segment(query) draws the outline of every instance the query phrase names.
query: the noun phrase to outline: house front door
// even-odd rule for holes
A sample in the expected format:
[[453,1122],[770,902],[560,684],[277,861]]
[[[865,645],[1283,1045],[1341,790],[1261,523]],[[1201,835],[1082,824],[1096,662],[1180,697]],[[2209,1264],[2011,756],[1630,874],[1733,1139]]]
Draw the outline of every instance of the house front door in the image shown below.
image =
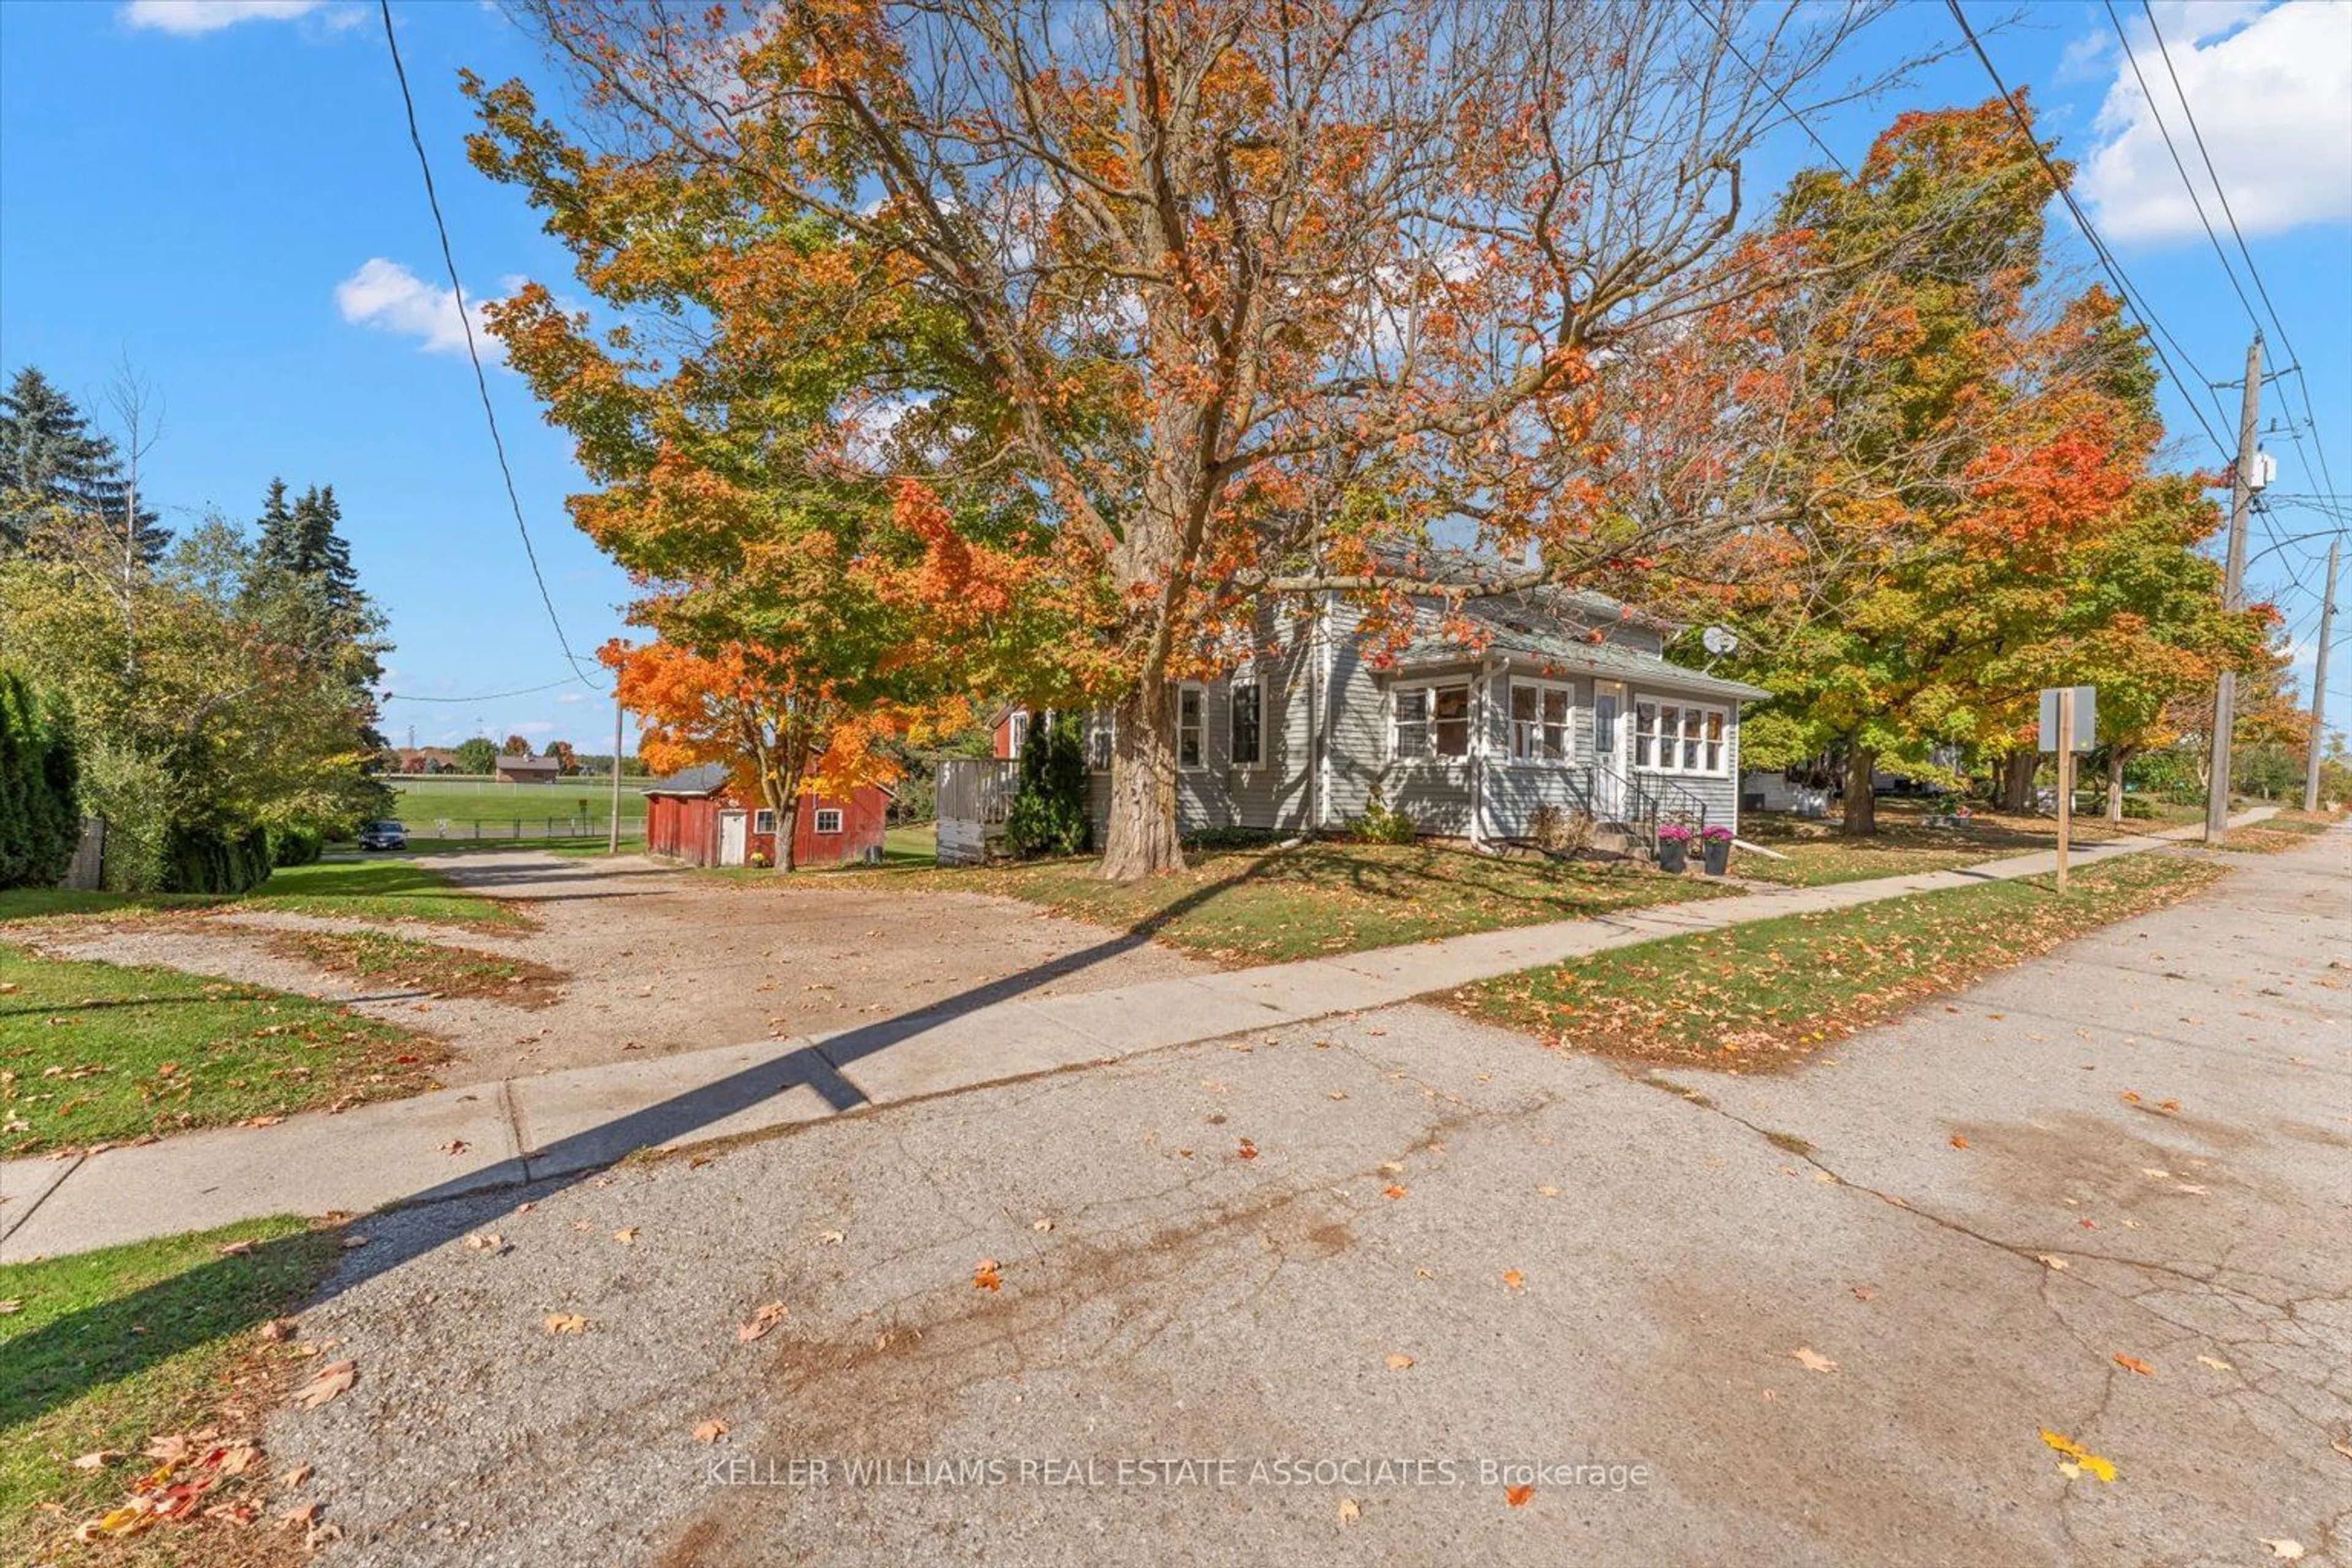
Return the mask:
[[719,817],[719,863],[723,866],[739,867],[747,864],[748,814],[740,810],[721,811]]
[[1594,812],[1601,820],[1621,820],[1625,813],[1629,738],[1625,718],[1626,689],[1621,682],[1595,681],[1593,689],[1594,788]]

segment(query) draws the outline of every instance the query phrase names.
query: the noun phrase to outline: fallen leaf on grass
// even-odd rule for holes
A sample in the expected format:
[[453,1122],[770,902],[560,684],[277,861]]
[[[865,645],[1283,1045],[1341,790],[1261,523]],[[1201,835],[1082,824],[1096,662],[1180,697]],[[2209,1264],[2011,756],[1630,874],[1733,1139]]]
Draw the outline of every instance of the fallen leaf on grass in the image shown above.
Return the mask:
[[1532,1485],[1517,1485],[1505,1488],[1505,1499],[1507,1506],[1513,1508],[1524,1507],[1532,1500],[1536,1489]]
[[583,1333],[589,1322],[583,1315],[570,1313],[551,1313],[543,1319],[545,1331],[550,1335]]
[[763,1337],[788,1315],[786,1304],[781,1301],[772,1301],[760,1307],[751,1317],[738,1326],[738,1342],[752,1342]]
[[2106,1483],[2113,1483],[2116,1478],[2116,1470],[2112,1461],[2095,1455],[2074,1441],[2048,1429],[2041,1429],[2040,1436],[2044,1444],[2065,1458],[2059,1468],[2072,1479],[2085,1471]]
[[99,1450],[78,1457],[69,1461],[71,1468],[81,1470],[95,1470],[102,1468],[112,1460],[122,1457],[121,1451],[114,1450]]
[[1841,1364],[1834,1360],[1822,1355],[1808,1347],[1801,1347],[1790,1352],[1793,1359],[1809,1371],[1826,1373],[1838,1372]]
[[356,1374],[355,1362],[346,1359],[331,1363],[318,1369],[310,1381],[296,1391],[292,1397],[293,1403],[304,1408],[316,1408],[332,1400],[354,1385]]
[[23,1303],[19,1299],[0,1300],[0,1315],[13,1314],[21,1310]]
[[2155,1370],[2145,1363],[2136,1358],[2116,1352],[2112,1359],[2116,1364],[2139,1375],[2152,1377]]
[[251,1253],[257,1244],[255,1240],[247,1239],[222,1245],[218,1249],[222,1256],[238,1256]]
[[1400,1353],[1388,1356],[1386,1363],[1391,1371],[1401,1371],[1410,1368],[1415,1364],[1414,1358],[1409,1355]]
[[1002,1282],[999,1273],[999,1266],[994,1259],[982,1259],[975,1267],[972,1282],[975,1289],[995,1291],[1000,1289]]
[[298,1325],[293,1318],[278,1318],[266,1322],[256,1331],[258,1337],[268,1342],[282,1342],[291,1338]]
[[707,1444],[712,1444],[727,1434],[729,1428],[723,1421],[714,1419],[701,1423],[694,1427],[692,1435],[697,1441]]
[[308,1528],[317,1521],[323,1505],[314,1502],[298,1505],[287,1510],[278,1516],[280,1526]]

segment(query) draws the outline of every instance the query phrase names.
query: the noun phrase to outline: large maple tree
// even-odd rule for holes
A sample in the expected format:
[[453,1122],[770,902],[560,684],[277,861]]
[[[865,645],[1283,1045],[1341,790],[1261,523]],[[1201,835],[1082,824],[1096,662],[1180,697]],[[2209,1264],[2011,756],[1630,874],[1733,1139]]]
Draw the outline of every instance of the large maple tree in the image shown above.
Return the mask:
[[1175,684],[1220,668],[1267,599],[1337,593],[1394,600],[1414,585],[1387,563],[1439,526],[1528,567],[1523,580],[1594,582],[1780,513],[1787,494],[1742,483],[1729,450],[1773,418],[1762,336],[1718,330],[1778,271],[1772,247],[1744,243],[1739,162],[1870,8],[1458,4],[1424,0],[848,0],[676,10],[604,0],[532,0],[522,7],[572,78],[564,125],[522,83],[469,84],[483,115],[477,165],[523,188],[575,254],[579,279],[620,322],[604,331],[533,287],[496,313],[497,330],[608,493],[582,501],[581,521],[633,568],[676,582],[645,476],[661,463],[725,477],[765,530],[780,516],[865,519],[841,588],[902,616],[909,655],[952,657],[967,687],[1115,711],[1106,875],[1127,878],[1181,864],[1175,823]]

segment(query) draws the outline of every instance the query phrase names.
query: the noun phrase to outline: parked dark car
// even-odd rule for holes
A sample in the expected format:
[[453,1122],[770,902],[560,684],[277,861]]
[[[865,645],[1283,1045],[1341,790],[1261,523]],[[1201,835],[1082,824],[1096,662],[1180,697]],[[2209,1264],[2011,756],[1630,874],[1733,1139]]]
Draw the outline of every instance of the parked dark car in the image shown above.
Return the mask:
[[359,834],[359,846],[362,850],[398,849],[406,847],[407,839],[404,825],[396,821],[375,821],[365,824]]

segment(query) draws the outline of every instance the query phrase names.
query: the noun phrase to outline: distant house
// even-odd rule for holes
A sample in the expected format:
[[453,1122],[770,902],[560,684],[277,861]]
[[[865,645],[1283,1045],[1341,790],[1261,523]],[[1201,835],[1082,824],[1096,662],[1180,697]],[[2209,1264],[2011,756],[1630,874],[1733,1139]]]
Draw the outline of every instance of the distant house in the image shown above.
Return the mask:
[[410,775],[448,773],[462,771],[455,752],[441,748],[399,748],[391,752],[391,771]]
[[1033,720],[1032,711],[1025,707],[1011,706],[999,710],[992,728],[992,755],[1002,760],[1017,760],[1024,748]]
[[[777,858],[775,813],[737,792],[726,765],[709,763],[664,778],[646,787],[647,853],[695,866],[744,866],[758,859],[772,866]],[[796,866],[836,864],[859,858],[882,845],[889,793],[877,785],[863,785],[846,797],[803,794],[795,812],[793,860]]]
[[559,758],[518,754],[501,754],[496,760],[494,776],[498,782],[521,784],[547,784],[556,782],[562,775],[562,763]]

